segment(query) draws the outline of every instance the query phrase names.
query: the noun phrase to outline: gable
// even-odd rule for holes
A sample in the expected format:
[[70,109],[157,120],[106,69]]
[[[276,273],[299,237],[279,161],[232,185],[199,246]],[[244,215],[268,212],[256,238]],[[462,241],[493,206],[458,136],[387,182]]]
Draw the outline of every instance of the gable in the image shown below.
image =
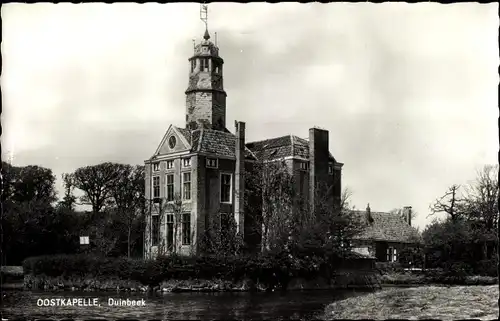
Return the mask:
[[[183,132],[176,127],[171,125],[164,136],[155,153],[154,156],[166,155],[178,152],[186,151],[191,149],[191,147]],[[175,145],[170,146],[172,141],[175,141]]]

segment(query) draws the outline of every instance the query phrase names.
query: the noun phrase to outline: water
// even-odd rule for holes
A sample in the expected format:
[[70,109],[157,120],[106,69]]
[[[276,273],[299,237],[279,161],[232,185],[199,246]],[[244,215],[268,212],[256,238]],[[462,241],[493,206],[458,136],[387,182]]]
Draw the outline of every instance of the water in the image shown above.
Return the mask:
[[[290,319],[308,320],[317,318],[323,313],[325,306],[339,299],[365,294],[367,291],[353,290],[326,290],[322,291],[299,291],[264,293],[177,293],[155,294],[99,292],[42,292],[20,291],[7,291],[3,292],[2,317],[8,319],[25,318],[29,319],[48,318],[56,319],[71,318],[79,320],[90,318],[123,319],[137,319],[141,320],[162,319],[178,320],[211,319],[236,319],[240,320],[259,319],[275,320]],[[92,299],[97,298],[100,306],[63,306],[51,307],[37,305],[37,299],[56,299],[58,298],[73,299],[79,298]],[[144,299],[146,307],[116,306],[108,306],[108,298],[136,300]]]

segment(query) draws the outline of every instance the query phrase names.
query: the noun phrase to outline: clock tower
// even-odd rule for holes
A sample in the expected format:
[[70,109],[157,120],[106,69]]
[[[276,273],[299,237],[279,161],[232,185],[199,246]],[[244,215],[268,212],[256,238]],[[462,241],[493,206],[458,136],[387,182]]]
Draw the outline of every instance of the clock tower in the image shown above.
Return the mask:
[[226,127],[226,93],[223,87],[223,60],[219,55],[219,49],[210,39],[209,31],[206,28],[203,40],[194,47],[194,55],[189,60],[189,84],[186,93],[186,128],[192,130],[204,128],[224,131]]

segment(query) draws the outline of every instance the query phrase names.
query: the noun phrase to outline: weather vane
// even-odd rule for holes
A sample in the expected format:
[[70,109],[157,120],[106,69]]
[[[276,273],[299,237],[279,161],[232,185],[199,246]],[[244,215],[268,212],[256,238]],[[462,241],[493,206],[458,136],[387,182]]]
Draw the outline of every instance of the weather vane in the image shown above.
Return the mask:
[[208,5],[202,4],[200,6],[200,18],[204,23],[207,31],[208,29]]

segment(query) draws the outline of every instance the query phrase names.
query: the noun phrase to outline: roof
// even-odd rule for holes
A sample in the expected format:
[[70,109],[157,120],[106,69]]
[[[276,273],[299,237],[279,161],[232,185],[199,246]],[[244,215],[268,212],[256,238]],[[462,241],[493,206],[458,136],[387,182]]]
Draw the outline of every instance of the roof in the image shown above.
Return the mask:
[[[309,143],[307,139],[301,138],[294,135],[285,136],[247,143],[246,146],[255,154],[258,159],[264,159],[268,160],[286,157],[301,157],[307,159],[309,158]],[[330,160],[336,163],[335,159],[331,153],[329,153]]]
[[[221,131],[210,129],[203,129],[195,130],[191,132],[186,129],[182,130],[186,132],[190,132],[190,142],[192,146],[192,151],[199,152],[225,157],[234,158],[235,156],[236,140],[236,136],[225,129],[225,131]],[[256,159],[254,154],[249,149],[245,147],[245,158],[250,159]]]
[[381,212],[371,212],[372,222],[368,224],[366,217],[366,211],[353,211],[353,214],[360,216],[361,220],[365,225],[365,230],[353,239],[361,240],[382,241],[404,243],[415,243],[420,241],[421,237],[417,230],[404,221],[401,215]]

